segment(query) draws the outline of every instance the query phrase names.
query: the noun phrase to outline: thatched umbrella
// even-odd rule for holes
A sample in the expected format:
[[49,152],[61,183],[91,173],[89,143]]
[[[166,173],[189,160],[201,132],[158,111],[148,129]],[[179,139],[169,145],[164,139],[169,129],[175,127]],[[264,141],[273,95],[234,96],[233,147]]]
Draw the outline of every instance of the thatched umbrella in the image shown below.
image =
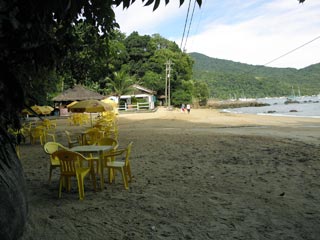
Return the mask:
[[87,100],[91,99],[100,100],[106,97],[94,91],[87,89],[84,87],[80,85],[76,85],[72,88],[70,88],[64,91],[59,95],[53,98],[52,97],[52,101],[57,102],[69,102]]

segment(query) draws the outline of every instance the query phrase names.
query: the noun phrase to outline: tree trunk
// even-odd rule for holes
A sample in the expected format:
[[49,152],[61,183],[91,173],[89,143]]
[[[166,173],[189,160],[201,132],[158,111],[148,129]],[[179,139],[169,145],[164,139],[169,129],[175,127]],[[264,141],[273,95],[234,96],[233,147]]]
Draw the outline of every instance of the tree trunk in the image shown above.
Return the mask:
[[9,137],[4,129],[0,127],[0,239],[5,240],[17,239],[22,236],[27,218],[28,208],[26,194],[26,184],[21,163],[15,151],[15,147],[12,141]]

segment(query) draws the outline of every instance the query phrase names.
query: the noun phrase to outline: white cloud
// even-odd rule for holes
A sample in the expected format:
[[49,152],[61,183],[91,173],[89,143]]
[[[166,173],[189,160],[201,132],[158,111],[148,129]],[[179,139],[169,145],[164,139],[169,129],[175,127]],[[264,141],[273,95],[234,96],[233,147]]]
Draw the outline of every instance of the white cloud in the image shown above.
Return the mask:
[[[320,11],[320,3],[310,3],[306,8],[306,5],[291,4],[291,0],[284,0],[280,1],[274,1],[266,5],[264,9],[260,9],[261,15],[246,21],[230,24],[216,23],[206,25],[203,31],[188,40],[187,52],[200,52],[212,57],[237,61],[245,63],[262,65],[294,49],[320,35],[320,21],[318,12]],[[301,68],[311,64],[320,62],[320,39],[311,43],[289,55],[278,60],[267,66]]]
[[[244,2],[240,0],[210,1],[204,1],[201,10],[196,10],[192,27],[186,46],[188,52],[199,52],[212,57],[231,60],[256,65],[262,65],[294,49],[320,35],[320,1],[309,0],[301,4],[294,0],[249,0]],[[120,23],[121,31],[129,34],[133,31],[138,31],[140,35],[157,33],[180,44],[188,5],[187,0],[180,9],[177,1],[171,1],[165,8],[163,2],[161,7],[153,13],[152,6],[142,8],[142,3],[138,0],[127,10],[116,9],[116,19]],[[272,63],[267,66],[300,68],[320,62],[320,39]]]
[[173,20],[180,17],[184,16],[186,12],[186,4],[179,8],[178,2],[174,2],[170,3],[166,6],[162,3],[159,8],[155,11],[153,11],[153,5],[147,6],[143,6],[142,1],[137,1],[132,5],[128,9],[122,10],[122,6],[115,9],[116,19],[118,23],[119,21],[121,31],[129,34],[134,31],[137,31],[142,34],[150,34],[158,33],[157,30],[160,25],[169,24]]

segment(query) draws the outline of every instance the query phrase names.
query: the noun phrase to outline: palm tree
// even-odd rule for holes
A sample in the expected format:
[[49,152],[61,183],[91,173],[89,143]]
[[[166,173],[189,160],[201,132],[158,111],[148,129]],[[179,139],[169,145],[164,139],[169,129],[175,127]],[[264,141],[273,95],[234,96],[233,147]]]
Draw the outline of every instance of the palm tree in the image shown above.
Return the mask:
[[128,73],[123,70],[114,73],[114,79],[109,79],[109,83],[107,85],[113,93],[114,95],[120,99],[121,96],[129,92],[132,88],[132,86],[135,82],[133,78],[128,75]]

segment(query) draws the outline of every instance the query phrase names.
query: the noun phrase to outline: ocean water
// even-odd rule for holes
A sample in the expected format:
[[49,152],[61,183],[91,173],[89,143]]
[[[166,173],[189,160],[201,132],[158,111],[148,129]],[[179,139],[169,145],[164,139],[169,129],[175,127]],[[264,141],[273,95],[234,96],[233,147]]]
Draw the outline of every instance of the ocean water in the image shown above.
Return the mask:
[[280,116],[301,117],[320,118],[320,96],[305,96],[301,97],[297,97],[294,99],[300,102],[298,103],[285,104],[286,99],[285,97],[279,98],[260,98],[256,100],[257,102],[270,104],[270,106],[256,107],[246,107],[230,109],[224,109],[223,112],[241,113],[248,114],[269,115]]

